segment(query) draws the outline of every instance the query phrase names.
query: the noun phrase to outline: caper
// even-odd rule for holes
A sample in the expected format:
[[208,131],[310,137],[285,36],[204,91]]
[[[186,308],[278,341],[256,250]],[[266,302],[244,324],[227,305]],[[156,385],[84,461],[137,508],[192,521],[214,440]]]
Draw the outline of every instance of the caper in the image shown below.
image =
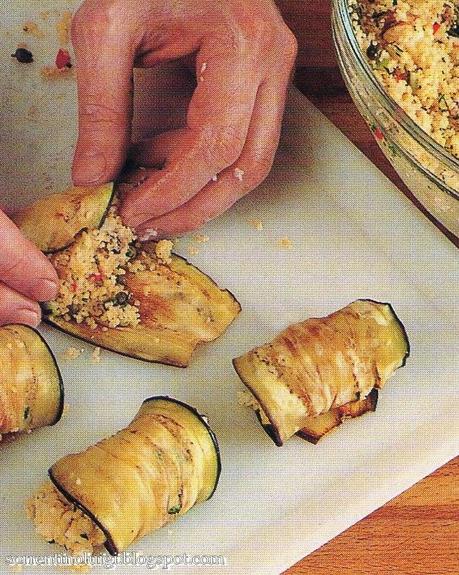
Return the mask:
[[114,299],[114,303],[117,305],[122,306],[126,304],[128,302],[129,298],[129,294],[128,294],[125,292],[119,292],[115,297]]
[[370,60],[376,60],[378,57],[381,51],[380,47],[378,44],[370,43],[370,44],[367,49],[366,52],[367,55]]

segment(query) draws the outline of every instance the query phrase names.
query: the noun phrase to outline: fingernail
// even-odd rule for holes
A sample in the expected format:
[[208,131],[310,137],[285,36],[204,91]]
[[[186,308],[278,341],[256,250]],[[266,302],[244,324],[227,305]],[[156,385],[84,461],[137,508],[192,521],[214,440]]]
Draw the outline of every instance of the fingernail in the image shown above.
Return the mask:
[[33,295],[37,301],[48,301],[53,299],[57,296],[58,287],[57,283],[49,279],[45,278],[38,279],[33,287]]
[[22,324],[30,325],[34,327],[40,323],[40,315],[35,310],[24,308],[17,311],[15,315],[15,321]]
[[100,181],[104,178],[106,171],[107,164],[105,155],[101,152],[97,151],[95,152],[88,152],[77,154],[74,165],[73,172],[73,180],[76,185],[86,185],[98,183]]

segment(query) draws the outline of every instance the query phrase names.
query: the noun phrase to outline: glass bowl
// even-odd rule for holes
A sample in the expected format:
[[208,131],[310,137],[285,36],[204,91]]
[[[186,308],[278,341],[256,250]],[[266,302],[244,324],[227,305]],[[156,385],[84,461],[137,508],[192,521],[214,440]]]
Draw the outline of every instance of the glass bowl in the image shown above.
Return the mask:
[[408,188],[429,213],[455,236],[459,239],[459,160],[447,151],[416,124],[386,92],[373,73],[356,39],[348,8],[348,0],[333,0],[332,21],[333,35],[340,68],[349,92],[360,113],[367,123],[380,147]]

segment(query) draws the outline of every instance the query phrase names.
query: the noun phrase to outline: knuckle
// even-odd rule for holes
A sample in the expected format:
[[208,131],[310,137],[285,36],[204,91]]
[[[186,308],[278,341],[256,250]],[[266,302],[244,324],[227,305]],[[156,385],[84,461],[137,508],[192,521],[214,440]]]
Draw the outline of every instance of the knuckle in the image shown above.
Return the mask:
[[90,47],[101,39],[116,33],[125,28],[126,22],[125,10],[121,9],[118,0],[86,0],[72,18],[71,31],[72,42],[78,47],[83,42],[85,46]]
[[224,128],[213,127],[205,129],[201,132],[200,145],[205,163],[216,171],[220,171],[236,162],[240,155],[244,145],[244,141],[236,127],[229,126]]
[[92,124],[106,124],[113,126],[124,127],[124,116],[113,106],[102,102],[100,97],[95,96],[90,96],[86,102],[81,103],[79,110],[80,118],[82,122]]

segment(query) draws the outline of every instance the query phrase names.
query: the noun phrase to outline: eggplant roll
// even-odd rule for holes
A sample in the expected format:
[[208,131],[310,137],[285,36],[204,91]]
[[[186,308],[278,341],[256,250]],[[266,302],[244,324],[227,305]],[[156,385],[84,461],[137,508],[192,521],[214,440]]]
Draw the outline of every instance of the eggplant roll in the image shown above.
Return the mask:
[[0,435],[25,432],[41,427],[53,425],[59,421],[63,412],[64,394],[62,379],[55,358],[46,343],[38,332],[29,327],[18,325],[9,325],[0,328],[0,360],[2,367],[0,379]]
[[[50,468],[49,475],[52,484],[42,488],[28,503],[28,514],[34,521],[39,532],[48,539],[64,545],[71,551],[93,550],[103,543],[112,556],[122,552],[138,539],[156,530],[189,511],[194,505],[210,498],[216,489],[221,469],[218,443],[205,418],[194,409],[184,403],[168,397],[154,397],[145,401],[137,415],[127,428],[81,453],[64,457]],[[65,513],[69,511],[65,525],[45,524],[51,512],[46,502],[60,500]],[[69,526],[73,520],[80,523],[83,519],[87,523],[83,533],[77,534]]]
[[[406,332],[390,304],[366,300],[357,300],[344,308],[324,318],[312,318],[289,327],[271,342],[254,349],[232,362],[240,378],[253,396],[259,416],[265,429],[278,446],[305,427],[304,437],[308,435],[307,429],[311,426],[311,418],[319,417],[347,404],[352,412],[352,403],[364,400],[375,389],[381,389],[396,369],[404,365],[409,354],[409,344]],[[366,411],[375,409],[375,403],[367,405]]]

